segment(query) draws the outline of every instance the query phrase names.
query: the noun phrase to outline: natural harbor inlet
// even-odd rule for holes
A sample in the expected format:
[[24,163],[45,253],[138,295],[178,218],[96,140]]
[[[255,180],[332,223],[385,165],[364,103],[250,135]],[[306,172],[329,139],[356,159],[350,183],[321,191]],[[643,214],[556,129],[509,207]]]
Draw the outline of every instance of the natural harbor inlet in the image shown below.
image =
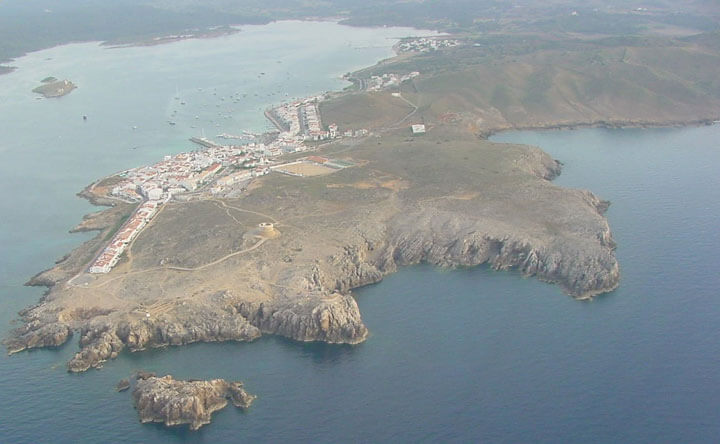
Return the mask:
[[[708,299],[719,282],[702,264],[716,263],[718,201],[716,140],[720,115],[720,9],[702,0],[679,12],[669,1],[655,5],[560,1],[550,6],[527,0],[513,7],[496,5],[439,6],[445,1],[396,2],[373,0],[387,15],[333,1],[323,15],[311,5],[290,0],[281,8],[214,2],[204,9],[190,2],[179,7],[131,1],[133,7],[164,25],[133,21],[101,31],[52,23],[57,41],[28,40],[3,49],[0,149],[7,160],[0,169],[5,195],[0,200],[0,277],[4,347],[1,413],[14,418],[21,409],[34,412],[0,435],[3,442],[44,442],[36,426],[71,391],[82,391],[79,403],[57,417],[58,442],[120,441],[181,442],[194,439],[320,442],[529,441],[644,442],[690,436],[692,442],[711,442],[717,433],[712,394],[703,378],[690,385],[682,375],[714,369],[713,354],[693,353],[720,335],[712,321],[720,306]],[[66,13],[11,3],[0,5],[1,25],[11,16],[32,23]],[[113,14],[113,7],[99,3],[77,11],[73,19]],[[95,433],[77,432],[81,417],[97,425],[115,417]],[[666,381],[668,404],[654,390],[656,377]],[[644,398],[655,418],[665,418],[660,426],[641,412]],[[57,393],[43,406],[34,399],[44,392]],[[511,426],[523,408],[529,414],[519,427]],[[657,362],[657,353],[673,356],[668,365]],[[678,408],[695,412],[689,417],[673,417]],[[630,414],[638,427],[618,425]],[[560,411],[577,411],[575,419],[558,416]],[[436,414],[438,423],[419,420]]]

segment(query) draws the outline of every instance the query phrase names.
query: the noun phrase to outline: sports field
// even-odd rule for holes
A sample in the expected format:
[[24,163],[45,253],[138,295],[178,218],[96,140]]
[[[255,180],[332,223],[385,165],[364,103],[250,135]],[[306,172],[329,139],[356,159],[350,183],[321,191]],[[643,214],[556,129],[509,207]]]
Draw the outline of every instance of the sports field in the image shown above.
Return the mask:
[[309,162],[302,162],[291,165],[283,166],[282,170],[292,173],[297,174],[304,176],[316,176],[329,174],[338,171],[335,169],[331,168],[321,165]]

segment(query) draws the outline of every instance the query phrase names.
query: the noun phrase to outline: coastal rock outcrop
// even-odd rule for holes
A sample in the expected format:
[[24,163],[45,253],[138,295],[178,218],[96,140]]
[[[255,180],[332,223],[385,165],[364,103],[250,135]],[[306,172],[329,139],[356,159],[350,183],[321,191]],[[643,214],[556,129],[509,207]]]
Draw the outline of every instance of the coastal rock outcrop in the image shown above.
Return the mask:
[[197,430],[204,425],[209,424],[213,413],[225,407],[230,399],[237,408],[248,409],[256,397],[247,393],[244,389],[242,382],[231,382],[221,379],[216,379],[207,381],[189,380],[176,380],[170,375],[159,377],[147,375],[138,376],[132,395],[141,423],[158,422],[168,426],[187,424],[191,430]]
[[68,371],[73,372],[80,372],[101,366],[104,361],[115,358],[125,348],[135,351],[172,345],[180,345],[198,342],[250,341],[260,337],[260,331],[242,316],[221,311],[193,307],[179,306],[167,313],[154,317],[147,317],[136,320],[127,320],[113,321],[109,319],[96,319],[81,327],[79,344],[82,349],[68,362]]
[[367,337],[368,331],[362,321],[359,309],[355,300],[349,295],[335,293],[324,295],[315,293],[303,297],[289,298],[285,304],[275,305],[263,303],[258,304],[246,303],[239,304],[239,310],[251,323],[267,333],[278,334],[298,341],[322,341],[330,343],[344,343],[353,344],[361,342]]
[[38,319],[28,322],[21,327],[13,331],[11,336],[3,342],[10,354],[16,353],[28,349],[50,347],[56,347],[65,343],[73,334],[72,328],[67,324],[60,322],[45,323]]
[[597,294],[613,290],[617,285],[619,278],[619,267],[614,255],[614,242],[608,226],[600,218],[590,238],[577,236],[550,238],[540,237],[529,231],[524,233],[513,230],[508,230],[496,221],[482,218],[474,220],[462,218],[453,213],[435,211],[429,214],[410,213],[400,216],[393,225],[407,227],[412,220],[414,229],[398,231],[393,234],[393,258],[399,266],[421,263],[429,263],[441,266],[474,266],[486,263],[498,270],[516,269],[527,276],[535,276],[545,281],[558,284],[567,293],[578,299],[587,299]]

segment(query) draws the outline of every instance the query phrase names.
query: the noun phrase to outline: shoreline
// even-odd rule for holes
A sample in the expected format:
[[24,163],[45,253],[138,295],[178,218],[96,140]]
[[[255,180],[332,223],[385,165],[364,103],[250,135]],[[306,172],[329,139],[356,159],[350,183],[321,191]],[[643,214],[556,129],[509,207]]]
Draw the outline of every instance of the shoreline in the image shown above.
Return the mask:
[[174,43],[187,40],[200,39],[209,39],[238,34],[243,31],[239,28],[246,25],[233,24],[235,25],[220,26],[213,29],[211,28],[201,31],[196,34],[169,34],[135,40],[123,41],[103,41],[100,45],[109,49],[117,49],[137,47],[148,47]]
[[[8,65],[15,62],[20,59],[34,53],[68,45],[79,44],[97,43],[98,45],[107,49],[111,49],[131,47],[153,46],[165,44],[170,44],[178,41],[196,39],[208,39],[218,37],[225,35],[233,35],[242,31],[234,27],[241,26],[245,26],[250,24],[236,24],[231,26],[235,31],[224,32],[213,34],[212,30],[208,30],[205,34],[201,33],[197,35],[190,36],[182,38],[170,38],[174,35],[161,35],[150,37],[149,44],[142,44],[149,41],[147,39],[143,40],[123,42],[108,40],[98,40],[92,39],[61,42],[33,50],[27,51],[10,58],[0,60],[0,76],[14,72],[20,69],[20,67]],[[156,43],[151,40],[154,38],[160,40]]]
[[[262,26],[280,22],[326,22],[356,28],[383,28],[382,25],[371,26],[346,23],[348,18],[336,17],[306,17],[304,18],[293,18],[273,20],[269,19],[263,22],[241,23],[216,26],[215,29],[208,28],[195,35],[178,35],[168,34],[152,36],[135,40],[130,38],[126,41],[120,40],[77,40],[61,42],[44,47],[24,52],[6,59],[0,59],[0,76],[14,72],[20,69],[19,67],[8,65],[30,54],[67,45],[78,44],[95,43],[108,49],[118,49],[134,47],[145,47],[169,44],[185,40],[202,39],[209,39],[242,33],[241,27],[250,26]],[[436,30],[418,28],[411,26],[393,25],[393,27],[411,28],[421,31],[441,32]],[[396,56],[399,55],[395,52],[393,44],[392,49]]]
[[480,139],[489,140],[493,136],[500,133],[516,131],[558,131],[597,128],[610,129],[647,129],[670,128],[683,128],[709,126],[715,125],[720,116],[720,114],[714,117],[686,120],[645,120],[641,121],[625,120],[610,121],[606,120],[585,122],[581,121],[562,123],[551,123],[544,125],[512,126],[494,128],[478,132],[477,135]]
[[[178,41],[196,39],[206,39],[220,37],[226,35],[232,35],[242,32],[241,26],[261,26],[279,22],[328,22],[355,28],[382,28],[384,25],[359,25],[347,23],[348,17],[336,16],[327,17],[321,16],[309,16],[301,18],[269,19],[256,22],[227,24],[223,25],[209,26],[197,35],[185,37],[181,34],[162,34],[153,36],[120,38],[116,40],[101,40],[93,39],[58,42],[39,48],[26,51],[16,55],[5,58],[0,58],[0,76],[17,71],[19,67],[10,65],[18,60],[31,54],[67,45],[77,44],[94,43],[109,49],[133,47],[154,46],[173,43]],[[212,33],[219,29],[228,29],[228,32]],[[191,32],[190,28],[181,32]],[[393,25],[393,27],[404,27],[401,25]],[[416,29],[421,29],[407,26]],[[441,31],[431,30],[437,32]]]

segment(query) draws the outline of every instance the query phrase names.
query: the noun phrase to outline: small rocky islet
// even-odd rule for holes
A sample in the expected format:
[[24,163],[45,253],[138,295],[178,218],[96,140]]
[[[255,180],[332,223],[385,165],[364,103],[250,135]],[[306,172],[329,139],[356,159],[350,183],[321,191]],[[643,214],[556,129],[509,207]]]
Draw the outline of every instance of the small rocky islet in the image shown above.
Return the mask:
[[32,92],[39,94],[46,98],[55,98],[64,96],[72,92],[77,86],[69,80],[59,80],[55,77],[49,76],[42,80],[40,85],[33,89]]
[[[197,430],[204,425],[209,424],[213,413],[224,408],[230,400],[237,407],[245,410],[249,408],[256,397],[246,392],[241,382],[230,382],[223,379],[203,380],[178,380],[170,375],[160,377],[151,372],[139,371],[133,377],[134,388],[131,395],[141,423],[157,422],[169,426],[188,425],[191,430]],[[117,386],[117,391],[125,391],[132,386],[130,379],[122,379]]]

